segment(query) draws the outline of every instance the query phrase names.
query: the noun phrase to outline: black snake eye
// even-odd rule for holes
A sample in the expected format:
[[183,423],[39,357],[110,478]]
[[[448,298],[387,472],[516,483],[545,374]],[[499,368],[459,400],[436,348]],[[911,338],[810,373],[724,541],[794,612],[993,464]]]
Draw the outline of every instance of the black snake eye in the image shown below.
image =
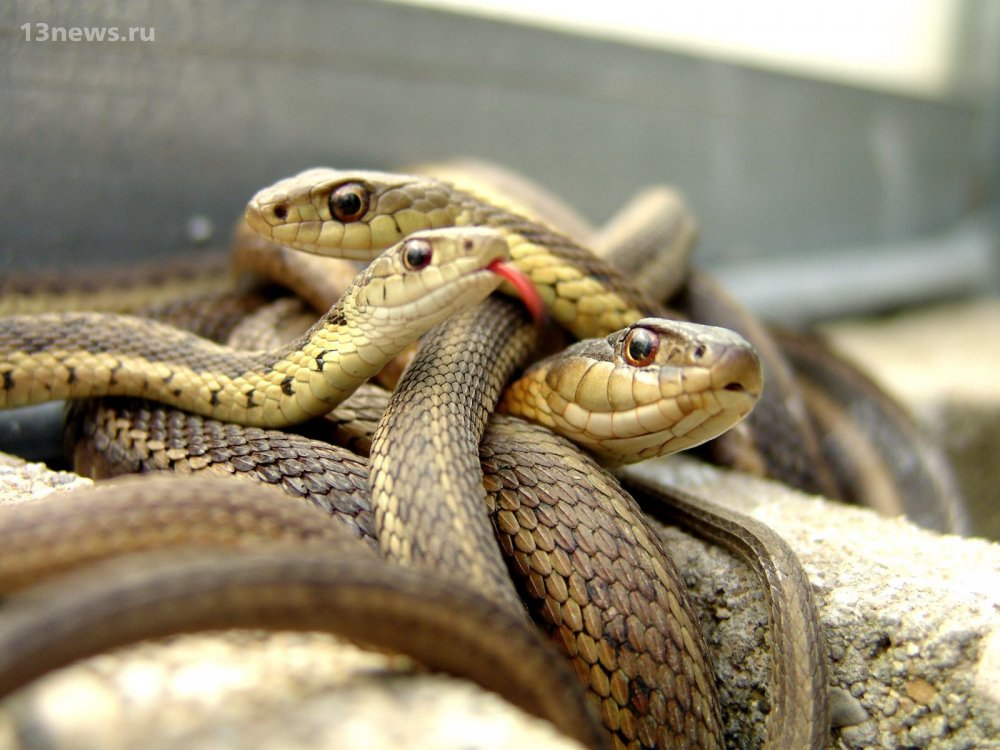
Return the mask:
[[407,240],[403,248],[402,257],[404,265],[408,270],[417,271],[427,267],[431,262],[433,254],[433,249],[428,241],[420,239],[412,239]]
[[329,208],[332,216],[337,220],[344,223],[356,221],[368,211],[370,203],[370,195],[368,190],[362,185],[358,183],[345,183],[332,192],[328,200]]
[[634,328],[626,336],[623,347],[624,358],[627,364],[636,367],[644,367],[652,363],[658,351],[660,343],[659,338],[656,334],[645,328]]

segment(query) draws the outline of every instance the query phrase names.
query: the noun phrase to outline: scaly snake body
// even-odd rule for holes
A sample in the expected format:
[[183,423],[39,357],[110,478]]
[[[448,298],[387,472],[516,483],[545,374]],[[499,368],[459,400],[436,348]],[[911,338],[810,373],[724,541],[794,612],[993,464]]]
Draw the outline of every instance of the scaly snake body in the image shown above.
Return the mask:
[[[655,747],[659,736],[671,737],[670,742],[695,747],[722,746],[712,681],[696,619],[684,596],[684,586],[657,534],[629,496],[589,458],[547,430],[497,415],[486,430],[480,453],[484,510],[488,507],[504,559],[534,618],[542,623],[569,658],[622,744]],[[152,405],[108,402],[105,406],[87,406],[77,447],[79,469],[102,476],[157,468],[196,473],[242,475],[277,484],[331,511],[346,531],[375,543],[375,521],[367,502],[363,464],[341,460],[334,446],[270,430],[243,429]],[[458,590],[469,586],[464,570],[459,570]],[[103,533],[112,536],[120,527],[110,521]],[[92,529],[81,536],[99,539]]]
[[[233,480],[192,480],[162,479],[96,489],[79,495],[81,505],[61,518],[52,518],[54,507],[28,508],[23,517],[0,517],[0,527],[27,559],[4,556],[0,587],[6,593],[24,583],[24,576],[51,575],[64,567],[124,553],[125,557],[34,588],[5,604],[0,624],[0,695],[5,695],[38,676],[67,663],[136,640],[199,630],[237,627],[328,631],[369,645],[402,650],[432,667],[466,676],[505,694],[517,705],[556,724],[561,730],[592,748],[609,747],[568,668],[532,629],[476,592],[390,565],[314,508],[293,505],[280,491],[266,486],[244,485],[239,497],[233,497]],[[179,544],[187,547],[185,555],[129,557],[132,551],[174,548]],[[35,543],[62,540],[51,556],[32,554]],[[553,680],[538,681],[538,674],[553,675]],[[82,540],[65,532],[86,532]]]

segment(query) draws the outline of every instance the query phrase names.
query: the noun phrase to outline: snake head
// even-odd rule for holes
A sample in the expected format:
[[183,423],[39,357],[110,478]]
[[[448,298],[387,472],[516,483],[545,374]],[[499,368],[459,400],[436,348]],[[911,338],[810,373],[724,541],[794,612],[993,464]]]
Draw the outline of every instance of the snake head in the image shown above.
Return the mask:
[[[401,334],[413,340],[438,322],[483,300],[508,277],[510,254],[508,243],[502,234],[492,229],[465,227],[428,230],[414,233],[382,253],[356,278],[341,300],[351,313],[360,328],[376,327],[391,331],[397,323]],[[416,335],[406,329],[405,321],[422,330]]]
[[761,395],[763,381],[760,363],[754,348],[740,336],[728,329],[656,318],[646,318],[603,339],[583,341],[550,358],[540,361],[508,388],[501,406],[504,411],[545,425],[593,452],[605,465],[618,465],[687,449],[718,436],[748,415]]
[[427,229],[453,226],[455,222],[454,210],[446,185],[430,178],[373,171],[314,168],[284,179],[260,191],[251,198],[245,212],[246,223],[255,232],[276,243],[311,253],[357,260],[368,260],[411,233]]

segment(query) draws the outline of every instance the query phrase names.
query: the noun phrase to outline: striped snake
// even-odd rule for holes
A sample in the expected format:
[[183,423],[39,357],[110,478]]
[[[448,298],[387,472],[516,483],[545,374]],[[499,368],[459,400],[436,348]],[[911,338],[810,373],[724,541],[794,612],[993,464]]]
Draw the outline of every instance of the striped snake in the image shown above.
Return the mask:
[[[738,337],[715,331],[702,343],[680,324],[647,320],[621,331],[609,330],[653,308],[614,271],[591,259],[582,251],[531,224],[503,222],[473,202],[454,213],[447,202],[404,201],[392,176],[366,173],[332,185],[328,196],[311,188],[307,206],[286,184],[253,201],[247,215],[250,226],[262,227],[258,216],[274,217],[280,224],[265,223],[274,238],[314,252],[321,238],[324,250],[335,236],[345,254],[365,255],[395,241],[399,245],[378,259],[392,258],[398,267],[414,249],[431,245],[435,262],[470,236],[482,239],[478,244],[495,247],[498,233],[517,264],[538,287],[553,317],[576,334],[610,334],[604,342],[589,342],[576,348],[583,355],[605,351],[603,366],[558,365],[563,359],[539,364],[519,388],[524,398],[505,397],[505,410],[515,412],[521,405],[552,425],[561,420],[565,427],[584,428],[586,437],[608,463],[619,460],[610,445],[626,446],[638,456],[679,449],[712,436],[746,414],[760,387],[759,374],[747,380],[746,347]],[[116,393],[151,397],[204,414],[253,424],[284,425],[330,409],[377,366],[362,354],[348,361],[332,356],[332,341],[343,333],[330,334],[330,326],[344,326],[347,303],[337,306],[301,340],[277,352],[235,359],[218,347],[205,348],[193,338],[167,332],[165,350],[145,343],[136,356],[173,363],[150,378],[139,364],[131,377],[129,360],[111,365],[101,356],[94,363],[56,353],[55,379],[39,387],[25,387],[28,360],[18,358],[34,345],[42,362],[52,343],[95,322],[120,326],[128,340],[139,328],[127,328],[123,318],[63,317],[69,325],[43,347],[33,343],[26,318],[4,322],[0,363],[6,405],[50,398]],[[659,357],[664,372],[672,357],[705,359],[702,371],[686,360],[687,389],[674,383],[665,393],[657,378],[630,377],[626,388],[603,386],[603,395],[627,393],[615,407],[632,411],[618,415],[595,413],[596,400],[586,401],[599,377],[620,378],[607,353],[641,370]],[[175,394],[177,371],[187,380],[216,368],[224,355],[227,369],[221,378]],[[480,222],[492,223],[496,231],[451,233],[441,228]],[[717,411],[714,417],[689,394],[711,391]],[[343,388],[339,376],[332,395],[323,389],[330,384],[327,369],[355,379]],[[493,276],[491,282],[464,297],[481,299],[501,281]],[[667,422],[666,435],[647,427],[656,413]],[[355,216],[330,235],[329,223],[338,211],[341,217]],[[379,356],[402,349],[395,339],[386,347],[379,339]],[[539,396],[539,384],[548,382],[552,395]],[[176,367],[176,351],[185,350],[183,368]],[[90,382],[108,370],[105,382],[95,388]],[[356,291],[379,275],[367,272]],[[283,228],[282,218],[295,227],[294,238]],[[680,414],[675,404],[687,399],[688,410]],[[659,405],[665,398],[674,405],[672,410]],[[496,253],[477,268],[499,260]],[[582,403],[568,399],[569,392],[584,399]],[[411,231],[421,232],[416,238],[402,239]],[[55,325],[56,318],[45,318],[44,325]],[[713,347],[726,352],[712,357]],[[358,328],[360,316],[349,323]],[[259,390],[264,402],[255,404]],[[706,364],[722,362],[716,370]],[[308,349],[312,356],[297,357]]]
[[284,426],[327,413],[413,341],[453,312],[481,301],[502,282],[497,267],[509,258],[506,241],[495,231],[480,229],[469,231],[439,230],[404,239],[374,260],[327,313],[300,339],[272,352],[246,353],[221,346],[189,333],[140,318],[91,312],[6,317],[0,327],[0,408],[95,395],[125,395],[150,398],[204,415],[251,425]]

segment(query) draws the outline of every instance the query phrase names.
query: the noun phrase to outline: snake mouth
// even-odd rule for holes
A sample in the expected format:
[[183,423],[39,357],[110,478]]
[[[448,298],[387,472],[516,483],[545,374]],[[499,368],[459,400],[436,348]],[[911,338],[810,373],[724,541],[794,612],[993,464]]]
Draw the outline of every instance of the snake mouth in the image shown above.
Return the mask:
[[545,318],[544,304],[537,290],[528,276],[509,261],[495,260],[487,266],[488,270],[500,276],[510,284],[515,290],[530,314],[535,324],[540,327],[544,322]]

